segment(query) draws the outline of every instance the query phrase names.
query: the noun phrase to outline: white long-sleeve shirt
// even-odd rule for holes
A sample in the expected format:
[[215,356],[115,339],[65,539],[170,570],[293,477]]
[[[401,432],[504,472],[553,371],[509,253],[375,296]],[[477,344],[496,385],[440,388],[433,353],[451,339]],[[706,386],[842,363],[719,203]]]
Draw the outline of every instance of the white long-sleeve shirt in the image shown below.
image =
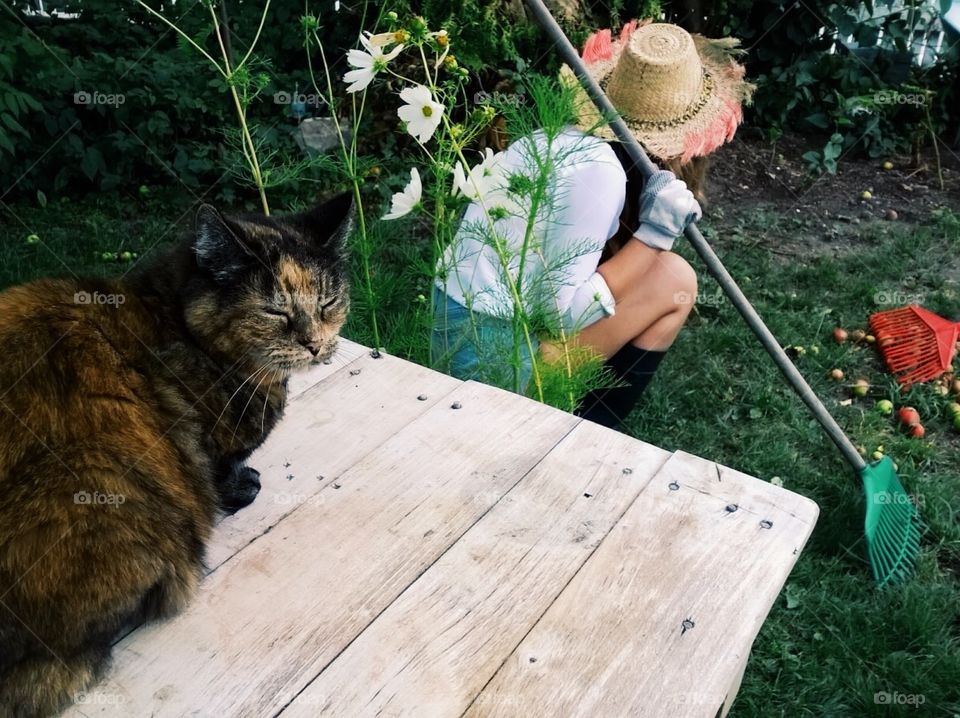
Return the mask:
[[453,242],[447,249],[438,266],[437,286],[458,303],[491,316],[509,318],[513,313],[513,299],[502,260],[492,244],[494,236],[503,242],[510,280],[516,283],[523,259],[522,295],[527,313],[535,314],[538,310],[554,313],[567,331],[580,329],[615,311],[614,298],[602,276],[596,271],[604,245],[617,231],[625,199],[626,175],[612,148],[606,142],[571,127],[563,131],[549,145],[542,130],[514,142],[502,154],[506,173],[534,178],[541,172],[536,166],[550,156],[554,165],[548,184],[548,199],[538,213],[524,259],[521,255],[531,209],[529,198],[513,192],[510,196],[516,203],[512,210],[490,223],[479,201],[469,204]]

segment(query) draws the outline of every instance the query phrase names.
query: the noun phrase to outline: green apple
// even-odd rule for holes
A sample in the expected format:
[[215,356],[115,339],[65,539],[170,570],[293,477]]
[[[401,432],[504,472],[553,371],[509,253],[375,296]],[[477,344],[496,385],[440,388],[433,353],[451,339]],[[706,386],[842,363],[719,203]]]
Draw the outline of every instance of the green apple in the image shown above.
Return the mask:
[[876,407],[879,412],[884,415],[887,416],[891,415],[894,407],[892,402],[887,399],[881,399],[876,403]]

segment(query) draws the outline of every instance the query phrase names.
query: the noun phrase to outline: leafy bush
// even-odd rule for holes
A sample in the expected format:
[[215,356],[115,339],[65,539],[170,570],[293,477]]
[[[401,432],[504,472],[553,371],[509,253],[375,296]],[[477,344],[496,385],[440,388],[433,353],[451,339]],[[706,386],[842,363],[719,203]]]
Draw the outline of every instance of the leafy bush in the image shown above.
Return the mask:
[[[899,8],[892,2],[876,3],[885,8],[886,14],[876,13],[873,1],[748,4],[737,0],[712,3],[707,34],[734,34],[749,48],[748,71],[758,86],[750,119],[776,139],[786,129],[829,134],[829,139],[821,152],[807,153],[811,167],[835,172],[837,159],[846,151],[856,150],[873,158],[913,149],[928,136],[941,133],[952,116],[958,116],[951,86],[956,69],[956,52],[928,68],[911,66],[908,38],[913,30],[921,31],[931,22],[937,6],[914,0]],[[836,36],[853,39],[853,50],[842,46],[830,52]],[[875,47],[882,32],[883,42]]]

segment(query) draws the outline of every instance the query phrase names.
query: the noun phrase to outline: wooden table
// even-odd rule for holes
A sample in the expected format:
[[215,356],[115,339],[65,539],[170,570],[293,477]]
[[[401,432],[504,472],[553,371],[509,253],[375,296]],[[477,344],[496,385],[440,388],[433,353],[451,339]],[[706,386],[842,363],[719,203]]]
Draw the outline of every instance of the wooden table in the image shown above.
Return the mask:
[[373,359],[365,348],[345,341],[333,362],[293,381],[287,416],[249,463],[262,472],[263,488],[254,504],[220,523],[209,552],[209,573],[188,610],[171,620],[142,627],[117,643],[112,672],[65,715],[158,716],[558,716],[706,716],[725,713],[736,693],[751,645],[815,524],[818,507],[806,498],[687,453],[672,453],[515,395],[473,382],[466,383],[389,356]]

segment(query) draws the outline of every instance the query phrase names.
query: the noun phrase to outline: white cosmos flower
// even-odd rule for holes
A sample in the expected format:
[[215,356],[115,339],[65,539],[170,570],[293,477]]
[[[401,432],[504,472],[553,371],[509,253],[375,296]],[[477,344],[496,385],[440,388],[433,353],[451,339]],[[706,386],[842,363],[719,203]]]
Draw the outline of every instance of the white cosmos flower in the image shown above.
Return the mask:
[[361,35],[360,40],[366,51],[355,49],[349,50],[347,56],[348,63],[355,68],[345,73],[343,80],[349,84],[346,91],[353,93],[364,90],[370,83],[376,74],[386,68],[388,62],[394,59],[402,50],[404,46],[400,43],[388,53],[383,53],[383,47],[373,42],[373,38],[368,38]]
[[416,166],[410,170],[410,181],[402,191],[394,194],[391,201],[391,211],[382,217],[385,220],[391,220],[400,218],[408,214],[420,203],[422,194],[422,185],[420,176]]
[[462,193],[466,197],[474,201],[480,201],[489,208],[498,207],[511,208],[513,205],[508,192],[509,179],[504,162],[503,152],[495,153],[489,148],[485,148],[483,160],[469,170],[460,162],[454,167],[453,192],[455,196]]
[[399,97],[406,103],[397,110],[398,117],[407,124],[407,132],[417,139],[421,144],[425,144],[432,136],[441,122],[445,106],[435,101],[429,88],[422,85],[416,85],[402,90]]

